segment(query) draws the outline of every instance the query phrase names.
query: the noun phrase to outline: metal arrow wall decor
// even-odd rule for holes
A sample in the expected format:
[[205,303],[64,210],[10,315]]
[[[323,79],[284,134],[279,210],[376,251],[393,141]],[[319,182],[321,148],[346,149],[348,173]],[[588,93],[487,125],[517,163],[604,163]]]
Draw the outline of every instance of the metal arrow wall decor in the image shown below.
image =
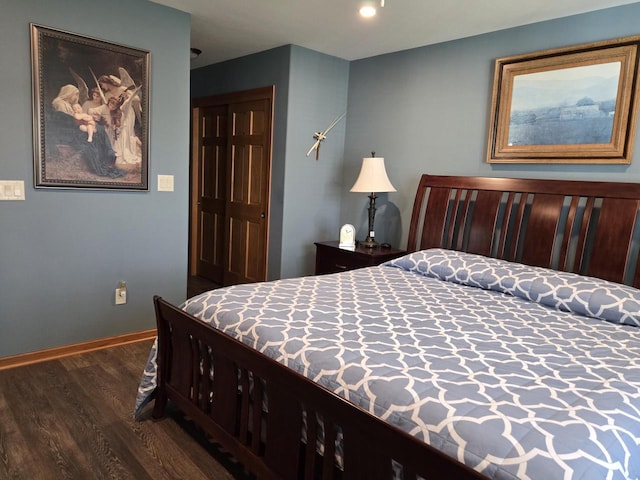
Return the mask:
[[308,157],[314,149],[316,152],[316,160],[320,159],[319,158],[319,152],[320,146],[322,141],[326,139],[329,131],[341,120],[345,117],[346,113],[345,112],[338,116],[326,127],[324,131],[320,132],[314,132],[313,138],[316,140],[309,150],[306,155]]

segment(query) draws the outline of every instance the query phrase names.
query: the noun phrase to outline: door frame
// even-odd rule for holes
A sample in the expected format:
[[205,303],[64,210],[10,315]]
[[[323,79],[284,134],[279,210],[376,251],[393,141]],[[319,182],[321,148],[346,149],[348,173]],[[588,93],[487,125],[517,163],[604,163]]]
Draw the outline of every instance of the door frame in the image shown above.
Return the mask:
[[200,153],[193,147],[199,144],[200,132],[199,118],[198,113],[200,108],[212,106],[217,106],[266,99],[270,100],[271,110],[270,148],[268,153],[270,166],[269,171],[268,202],[266,215],[268,220],[267,229],[267,240],[265,244],[265,277],[268,277],[268,251],[270,232],[270,203],[273,141],[275,100],[275,85],[265,86],[252,89],[196,98],[191,100],[191,124],[189,195],[189,224],[188,247],[188,277],[197,275],[198,260],[197,255],[198,250],[197,245],[199,231],[198,186],[201,180]]

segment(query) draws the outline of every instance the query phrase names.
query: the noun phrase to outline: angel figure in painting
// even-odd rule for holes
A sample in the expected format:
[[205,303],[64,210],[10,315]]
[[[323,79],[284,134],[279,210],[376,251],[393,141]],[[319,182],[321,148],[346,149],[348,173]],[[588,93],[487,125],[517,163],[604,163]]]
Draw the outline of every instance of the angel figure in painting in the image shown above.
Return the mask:
[[82,103],[82,108],[83,112],[89,114],[91,109],[99,108],[103,104],[102,97],[98,88],[99,87],[95,87],[90,90],[88,99]]
[[141,87],[137,87],[125,69],[119,68],[120,78],[113,75],[103,75],[98,78],[94,75],[103,104],[97,108],[90,109],[90,113],[96,116],[105,126],[112,144],[113,148],[116,153],[116,162],[119,166],[130,165],[139,165],[142,159],[141,142],[136,133],[136,120],[140,118],[140,100],[138,93]]
[[102,98],[98,86],[95,87],[90,90],[83,78],[70,68],[69,70],[75,81],[78,89],[79,97],[78,101],[81,106],[83,113],[90,114],[90,109],[100,107],[103,103]]

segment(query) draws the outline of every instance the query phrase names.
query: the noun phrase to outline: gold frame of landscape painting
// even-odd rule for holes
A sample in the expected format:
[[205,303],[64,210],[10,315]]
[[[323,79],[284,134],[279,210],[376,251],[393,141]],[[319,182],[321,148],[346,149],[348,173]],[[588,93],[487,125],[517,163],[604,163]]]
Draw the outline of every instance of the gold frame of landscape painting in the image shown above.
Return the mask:
[[487,157],[488,163],[573,163],[596,164],[631,164],[637,120],[638,98],[638,48],[640,36],[636,36],[497,59],[495,65]]

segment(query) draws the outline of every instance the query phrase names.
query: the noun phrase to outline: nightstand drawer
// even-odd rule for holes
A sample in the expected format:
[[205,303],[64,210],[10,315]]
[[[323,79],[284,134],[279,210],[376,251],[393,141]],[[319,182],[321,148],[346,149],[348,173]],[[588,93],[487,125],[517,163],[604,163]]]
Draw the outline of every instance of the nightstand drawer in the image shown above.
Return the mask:
[[359,258],[350,251],[338,249],[327,257],[325,262],[326,266],[325,270],[334,271],[350,270],[356,268],[362,267],[363,265],[362,259]]
[[406,251],[389,248],[383,248],[379,247],[373,248],[356,247],[355,250],[342,249],[338,247],[339,242],[335,241],[331,242],[316,242],[316,266],[315,275],[340,272],[370,266],[378,265],[394,258],[404,255]]

